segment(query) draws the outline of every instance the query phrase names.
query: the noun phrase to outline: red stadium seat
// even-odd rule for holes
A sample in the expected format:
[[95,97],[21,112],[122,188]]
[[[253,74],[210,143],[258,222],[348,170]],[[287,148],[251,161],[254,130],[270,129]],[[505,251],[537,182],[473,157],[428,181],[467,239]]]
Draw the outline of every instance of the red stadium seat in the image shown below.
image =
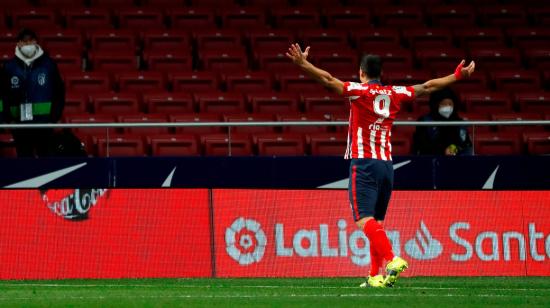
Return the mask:
[[75,73],[66,74],[64,78],[67,90],[72,91],[101,92],[105,92],[109,91],[113,89],[111,79],[109,74],[105,72],[73,72]]
[[[357,30],[352,34],[360,51],[364,51],[366,53],[371,53],[371,49],[377,46],[381,46],[380,50],[389,46],[393,46],[399,49],[400,43],[400,34],[398,30],[393,28],[361,28],[361,30]],[[386,51],[392,51],[391,49]]]
[[257,134],[252,137],[257,145],[259,156],[301,156],[305,155],[305,150],[304,137],[300,134]]
[[423,68],[428,68],[434,70],[444,70],[451,71],[459,64],[462,59],[465,59],[465,52],[461,49],[447,48],[443,51],[435,49],[425,49],[416,51],[416,58]]
[[312,92],[319,92],[323,93],[323,87],[314,80],[308,76],[302,73],[296,74],[281,74],[279,77],[282,91],[297,93]]
[[453,46],[452,35],[451,31],[449,29],[441,28],[413,28],[409,29],[403,29],[403,36],[409,43],[413,47],[417,49],[421,48],[426,49],[446,51]]
[[273,86],[273,82],[270,74],[265,72],[245,72],[241,73],[236,73],[228,74],[225,78],[228,91],[239,91],[245,93],[255,92],[262,91],[271,91]]
[[525,57],[527,61],[529,66],[534,69],[539,69],[543,70],[548,71],[550,70],[550,47],[540,48],[524,49]]
[[347,138],[345,134],[339,133],[321,133],[317,134],[311,134],[307,135],[306,140],[310,147],[310,151],[311,155],[316,156],[343,156],[346,150],[347,144]]
[[[257,122],[270,122],[274,121],[274,114],[236,114],[234,115],[224,115],[224,122],[248,122],[252,123]],[[274,126],[237,126],[235,127],[231,127],[231,133],[270,133],[274,132]],[[226,127],[223,131],[227,131]]]
[[330,114],[337,113],[341,113],[349,110],[349,101],[343,97],[338,95],[333,94],[329,95],[311,95],[304,94],[303,99],[306,113],[326,113]]
[[171,50],[189,50],[191,45],[189,37],[186,33],[180,30],[171,30],[153,29],[149,29],[151,30],[146,30],[143,34],[144,51],[161,51],[165,53]]
[[59,8],[73,6],[82,6],[82,8],[85,4],[84,1],[80,0],[75,1],[73,0],[39,0],[40,6],[52,8]]
[[459,41],[462,47],[476,48],[487,47],[492,48],[496,47],[498,48],[504,46],[505,39],[502,30],[499,28],[481,28],[483,29],[475,27],[471,28],[459,28],[454,31],[455,36]]
[[182,0],[142,0],[141,2],[143,6],[150,7],[155,7],[167,9],[172,9],[180,7],[183,7],[186,3],[186,1]]
[[332,51],[339,51],[348,47],[349,47],[347,31],[339,30],[315,29],[311,29],[309,30],[304,30],[301,35],[305,46],[314,46],[315,50],[317,51],[325,49],[328,49]]
[[131,31],[127,30],[121,30],[100,29],[89,32],[90,37],[91,47],[94,52],[103,51],[134,52],[137,46],[137,41],[135,35]]
[[261,29],[257,30],[251,29],[251,33],[248,33],[248,37],[253,52],[260,54],[267,51],[276,52],[280,52],[282,53],[286,51],[290,44],[294,42],[294,36],[289,30],[277,29]]
[[118,10],[118,15],[119,25],[121,28],[138,30],[142,31],[144,29],[161,29],[165,27],[163,19],[163,14],[159,9],[153,8],[146,8],[140,7],[138,8],[130,8],[126,9]]
[[[167,122],[167,115],[152,114],[147,115],[123,115],[118,117],[118,122],[125,123],[161,123]],[[156,134],[165,134],[169,133],[169,127],[130,127],[128,128],[124,128],[124,133],[145,135]]]
[[394,27],[416,27],[420,26],[424,24],[424,17],[421,8],[416,5],[396,5],[394,6],[381,6],[374,11],[383,26]]
[[191,8],[181,8],[173,9],[169,11],[169,16],[171,21],[171,25],[172,29],[212,29],[216,28],[215,20],[215,16],[213,10],[209,8],[203,8],[193,7]]
[[241,113],[246,112],[244,101],[242,94],[233,93],[215,92],[209,93],[203,93],[195,94],[195,100],[198,104],[200,112],[213,113],[223,113],[227,114],[234,113]]
[[170,79],[172,84],[173,91],[182,91],[194,93],[195,92],[208,92],[215,91],[219,89],[219,79],[217,74],[213,72],[179,72],[172,75]]
[[474,135],[474,153],[477,155],[520,155],[521,153],[520,139],[518,135],[514,133],[501,133],[497,135],[494,133],[479,133]]
[[112,7],[131,7],[135,4],[134,0],[89,0],[91,6]]
[[[533,113],[508,113],[504,114],[494,114],[491,116],[493,121],[512,121],[533,120],[542,120],[541,114]],[[524,126],[518,125],[516,126],[503,126],[497,127],[498,131],[515,132],[542,131],[540,130],[544,129],[540,126]]]
[[425,71],[393,71],[389,72],[384,72],[382,77],[383,81],[387,84],[403,86],[409,86],[423,83],[427,81],[432,78],[431,74]]
[[527,153],[533,155],[546,155],[550,154],[550,132],[538,132],[536,133],[524,133],[523,137],[527,145]]
[[266,19],[265,14],[263,10],[257,7],[241,7],[233,9],[220,11],[221,15],[222,23],[224,28],[235,29],[240,29],[247,30],[252,28],[261,27],[266,24]]
[[381,58],[383,63],[384,69],[389,71],[399,69],[405,69],[405,70],[413,68],[413,62],[412,55],[410,51],[405,49],[396,49],[391,51],[371,49],[369,52],[370,53],[378,54]]
[[73,50],[78,52],[82,52],[84,48],[84,41],[81,32],[76,30],[46,30],[39,33],[41,47],[42,47],[51,54],[57,52],[63,52],[69,50]]
[[167,52],[162,50],[146,52],[143,56],[149,70],[164,72],[185,71],[192,69],[193,61],[191,53],[187,50],[174,50],[178,53]]
[[301,72],[296,65],[291,62],[285,55],[286,49],[282,51],[260,52],[255,52],[254,57],[255,61],[259,64],[259,68],[263,70],[275,73],[284,74],[292,73],[297,74]]
[[530,48],[537,49],[547,49],[548,41],[550,41],[550,29],[541,27],[539,28],[514,27],[506,30],[506,33],[516,47],[519,47],[525,51],[523,52],[528,52]]
[[179,134],[175,135],[154,135],[147,137],[148,143],[150,144],[152,151],[152,156],[200,156],[200,147],[197,139],[195,135],[191,134]]
[[510,27],[527,24],[526,13],[522,5],[496,5],[492,4],[476,8],[480,17],[482,23],[486,26],[510,26]]
[[258,113],[289,113],[298,111],[298,105],[297,96],[285,93],[269,92],[263,92],[259,93],[249,94],[247,100],[251,104],[253,112]]
[[[322,114],[277,114],[277,120],[283,122],[300,122],[319,121],[323,122],[330,121],[330,116]],[[294,126],[288,126],[283,125],[282,128],[284,132],[303,133],[323,133],[329,131],[328,126],[320,125]]]
[[[60,71],[64,72],[65,71],[72,71],[70,72],[78,71],[82,71],[83,67],[82,56],[79,51],[69,50],[63,51],[58,51],[50,53],[51,58],[55,61]],[[13,50],[12,53],[13,56]]]
[[97,114],[114,114],[118,115],[122,114],[126,114],[130,115],[139,113],[140,110],[137,96],[132,93],[109,93],[99,94],[100,93],[92,95],[91,99],[94,107],[94,112]]
[[533,18],[536,24],[542,26],[546,26],[550,25],[550,8],[546,5],[541,5],[539,6],[532,6],[528,8],[528,11],[529,15],[533,16]]
[[359,66],[359,60],[356,51],[344,48],[343,46],[337,49],[320,49],[316,51],[314,56],[312,56],[312,60],[320,67],[326,70],[330,71],[347,69],[352,70],[357,70]]
[[481,114],[502,113],[508,112],[512,112],[512,104],[510,98],[507,94],[495,92],[479,92],[475,93],[463,93],[462,100],[466,105],[466,110],[471,113],[476,112]]
[[[194,114],[188,113],[190,114],[170,115],[170,121],[173,122],[195,123],[208,122],[221,122],[221,118],[219,114],[207,114],[209,113]],[[204,134],[218,133],[222,132],[222,128],[218,126],[190,126],[186,127],[176,127],[176,133],[191,133],[203,135]]]
[[536,91],[541,89],[541,81],[538,72],[520,70],[514,69],[516,70],[496,71],[491,73],[491,76],[495,83],[497,91],[503,91],[514,92],[526,90],[532,90]]
[[3,158],[13,158],[17,157],[17,154],[14,140],[12,134],[0,134],[0,157]]
[[0,32],[0,50],[4,52],[4,51],[8,51],[13,55],[16,44],[16,39],[18,32],[17,30],[1,29]]
[[193,98],[191,94],[184,92],[157,92],[153,93],[144,94],[143,97],[144,103],[148,112],[150,113],[163,114],[174,114],[191,113],[194,111]]
[[253,155],[252,148],[252,144],[250,139],[248,135],[235,134],[231,134],[231,138],[226,134],[216,134],[212,135],[201,135],[201,143],[204,147],[204,155],[209,156],[249,156]]
[[475,26],[475,10],[471,5],[467,4],[450,4],[446,5],[439,5],[431,6],[428,11],[430,15],[433,25],[441,27],[471,27]]
[[321,25],[320,20],[320,16],[317,10],[313,8],[308,8],[304,7],[302,8],[274,8],[271,12],[275,20],[275,22],[278,28],[291,29],[312,29],[319,28]]
[[[68,123],[80,124],[95,123],[111,123],[116,121],[113,115],[108,115],[104,114],[100,115],[94,114],[83,114],[79,115],[67,115],[64,120]],[[75,133],[80,135],[87,134],[107,134],[107,129],[110,134],[115,133],[115,128],[90,128],[83,127],[79,128],[74,128],[72,129]]]
[[145,156],[145,149],[144,144],[142,138],[138,136],[124,135],[115,135],[108,138],[104,137],[98,137],[94,138],[97,144],[98,152],[98,157],[124,157]]
[[129,91],[139,93],[137,92],[152,91],[161,91],[166,89],[166,80],[164,74],[158,72],[154,72],[126,72],[117,74],[116,77],[117,82],[119,91]]
[[392,136],[391,139],[392,152],[391,155],[394,156],[407,155],[411,155],[411,138],[403,138],[398,135],[396,136]]
[[99,52],[94,52],[89,54],[89,58],[92,66],[95,71],[99,70],[115,72],[120,71],[130,71],[138,69],[138,65],[136,56],[130,51],[126,52],[114,51],[103,51]]
[[241,42],[242,41],[240,33],[236,30],[230,30],[226,29],[222,30],[215,29],[211,30],[203,30],[194,32],[193,35],[197,42],[197,46],[201,52],[204,51],[220,51],[231,52],[233,48],[237,48],[242,47]]
[[542,114],[550,114],[550,92],[534,91],[527,91],[529,92],[516,93],[515,100],[519,104],[519,109],[523,112],[536,112]]
[[233,71],[238,70],[240,71],[248,69],[248,62],[246,54],[243,50],[237,50],[214,50],[202,52],[200,56],[204,67],[206,69],[217,71],[222,71],[227,73]]
[[63,115],[82,114],[88,112],[89,98],[85,93],[80,92],[68,91],[65,96],[65,105],[63,111]]
[[351,30],[365,27],[371,24],[370,12],[369,8],[357,6],[352,7],[330,7],[325,10],[325,14],[327,18],[329,28],[339,29],[344,30]]
[[65,16],[68,29],[99,29],[114,28],[113,24],[111,14],[109,10],[104,8],[72,8],[66,10],[64,14]]
[[36,29],[34,30],[45,29],[60,28],[57,17],[54,10],[49,8],[41,8],[34,7],[30,8],[26,8],[16,9],[11,12],[14,28],[18,29],[25,28]]
[[495,69],[514,69],[521,68],[521,58],[519,53],[517,49],[491,48],[483,48],[485,49],[470,50],[470,58],[476,60],[476,69],[494,70]]

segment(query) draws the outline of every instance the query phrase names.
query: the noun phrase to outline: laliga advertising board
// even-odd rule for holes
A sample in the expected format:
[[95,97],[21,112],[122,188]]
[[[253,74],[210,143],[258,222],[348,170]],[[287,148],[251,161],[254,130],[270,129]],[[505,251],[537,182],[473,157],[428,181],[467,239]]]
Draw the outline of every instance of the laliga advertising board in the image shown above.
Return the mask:
[[[395,191],[393,196],[385,227],[396,253],[409,261],[410,269],[403,274],[409,276],[521,276],[525,275],[544,276],[550,275],[550,193],[539,191]],[[216,261],[217,277],[298,277],[363,276],[367,274],[370,260],[368,239],[358,230],[352,220],[346,191],[310,190],[214,190],[214,206]]]

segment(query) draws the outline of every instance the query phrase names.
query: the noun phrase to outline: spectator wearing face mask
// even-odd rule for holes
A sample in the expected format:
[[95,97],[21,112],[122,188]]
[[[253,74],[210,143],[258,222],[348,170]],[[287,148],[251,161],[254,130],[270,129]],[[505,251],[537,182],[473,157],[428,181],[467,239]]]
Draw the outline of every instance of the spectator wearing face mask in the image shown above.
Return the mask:
[[[37,42],[37,35],[29,29],[23,29],[18,33],[14,57],[5,63],[1,76],[1,94],[4,102],[3,115],[6,123],[55,123],[60,120],[65,102],[65,91],[62,79],[56,64],[42,49]],[[13,129],[12,132],[18,157],[51,156],[51,141],[53,133],[53,129]]]
[[[447,155],[451,156],[458,155],[472,155],[472,144],[466,126],[418,126],[414,134],[413,150],[415,154],[422,155]],[[444,89],[431,93],[429,101],[430,112],[417,120],[420,121],[462,121],[458,114],[457,109],[458,99],[455,93],[449,87]]]

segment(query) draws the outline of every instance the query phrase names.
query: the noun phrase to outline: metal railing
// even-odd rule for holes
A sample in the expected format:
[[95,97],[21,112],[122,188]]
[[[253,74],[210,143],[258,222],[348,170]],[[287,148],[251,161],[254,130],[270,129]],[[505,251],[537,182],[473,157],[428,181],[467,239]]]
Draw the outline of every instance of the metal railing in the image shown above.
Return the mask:
[[[247,121],[245,122],[145,122],[123,123],[111,122],[113,123],[64,123],[48,124],[44,123],[38,124],[0,124],[0,129],[29,129],[50,128],[54,129],[73,128],[96,128],[98,129],[105,128],[105,134],[107,142],[107,156],[109,156],[109,142],[110,136],[109,128],[159,128],[208,127],[227,127],[228,142],[228,153],[231,157],[231,128],[236,127],[252,126],[269,127],[298,126],[327,126],[331,127],[346,126],[350,123],[346,121],[265,121],[261,122]],[[550,126],[550,120],[506,120],[504,121],[395,121],[393,125],[398,126],[469,126],[473,127],[472,135],[475,140],[475,126]]]

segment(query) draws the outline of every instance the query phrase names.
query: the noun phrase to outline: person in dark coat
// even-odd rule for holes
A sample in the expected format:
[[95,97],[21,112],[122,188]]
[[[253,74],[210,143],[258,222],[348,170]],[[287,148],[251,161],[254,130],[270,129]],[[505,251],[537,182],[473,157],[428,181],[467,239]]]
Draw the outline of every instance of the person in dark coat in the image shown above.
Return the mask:
[[[65,101],[65,93],[64,84],[56,63],[42,49],[37,42],[37,35],[29,29],[22,29],[18,35],[15,50],[15,56],[4,64],[1,76],[1,93],[3,101],[3,111],[4,121],[8,123],[57,123],[61,118]],[[52,151],[50,141],[53,134],[53,129],[13,129],[12,132],[18,157],[50,156]]]
[[[447,155],[451,156],[458,155],[472,155],[472,145],[467,128],[464,126],[418,126],[414,134],[413,150],[415,154],[422,155]],[[454,92],[449,88],[444,89],[431,93],[429,101],[430,112],[417,120],[420,121],[462,121],[457,111],[457,106],[459,102],[458,98]]]

